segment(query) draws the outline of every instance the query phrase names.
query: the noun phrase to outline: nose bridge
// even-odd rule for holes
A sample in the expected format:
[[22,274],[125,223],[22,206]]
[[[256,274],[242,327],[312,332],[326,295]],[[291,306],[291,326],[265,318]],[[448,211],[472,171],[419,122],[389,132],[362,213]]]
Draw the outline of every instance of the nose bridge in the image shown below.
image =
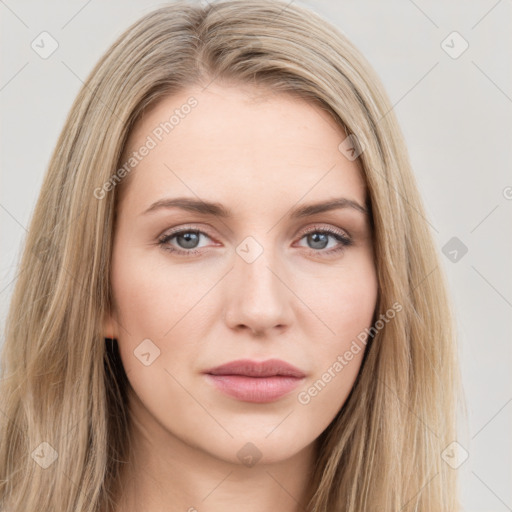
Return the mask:
[[280,290],[282,285],[273,273],[279,268],[281,268],[278,251],[272,244],[272,236],[267,236],[263,242],[261,235],[258,240],[252,236],[248,236],[236,247],[237,259],[235,265],[235,269],[240,279],[249,288],[246,295],[255,297],[260,296],[269,300],[276,295],[281,295]]
[[282,281],[286,282],[286,277],[283,273],[283,266],[277,249],[271,245],[271,236],[265,237],[265,241],[260,241],[250,235],[237,246],[233,271],[231,277],[231,294],[229,306],[229,315],[230,323],[237,325],[243,324],[255,330],[261,331],[276,326],[281,326],[289,322],[290,300],[291,295]]

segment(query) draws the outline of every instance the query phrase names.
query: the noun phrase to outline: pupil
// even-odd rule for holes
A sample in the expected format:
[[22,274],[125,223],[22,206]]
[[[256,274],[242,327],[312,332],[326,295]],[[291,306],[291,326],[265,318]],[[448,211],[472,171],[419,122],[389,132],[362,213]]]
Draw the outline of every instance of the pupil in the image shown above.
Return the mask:
[[320,233],[314,233],[309,235],[310,242],[311,240],[313,244],[313,245],[318,244],[319,242],[320,246],[317,245],[312,248],[319,249],[321,249],[325,248],[328,243],[328,239],[326,234]]
[[185,242],[183,246],[183,248],[194,248],[197,244],[199,238],[197,233],[189,232],[187,232],[187,233],[179,235],[178,238],[184,240]]

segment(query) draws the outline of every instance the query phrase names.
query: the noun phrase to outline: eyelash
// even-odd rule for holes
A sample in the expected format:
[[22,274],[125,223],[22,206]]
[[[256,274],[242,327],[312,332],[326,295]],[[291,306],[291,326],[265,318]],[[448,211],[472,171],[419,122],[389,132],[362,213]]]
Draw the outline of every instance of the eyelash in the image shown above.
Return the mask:
[[[305,248],[315,255],[322,254],[328,256],[342,252],[347,247],[352,245],[353,241],[341,232],[330,228],[320,228],[315,226],[302,234],[299,240],[301,240],[308,235],[314,233],[318,233],[331,236],[341,243],[339,246],[333,249],[325,250],[321,249],[317,250],[310,248]],[[161,236],[158,240],[158,245],[162,247],[162,249],[181,256],[192,257],[202,252],[202,249],[195,249],[185,250],[169,246],[169,241],[179,235],[187,233],[192,233],[200,235],[204,235],[211,239],[208,233],[192,227],[187,227]]]

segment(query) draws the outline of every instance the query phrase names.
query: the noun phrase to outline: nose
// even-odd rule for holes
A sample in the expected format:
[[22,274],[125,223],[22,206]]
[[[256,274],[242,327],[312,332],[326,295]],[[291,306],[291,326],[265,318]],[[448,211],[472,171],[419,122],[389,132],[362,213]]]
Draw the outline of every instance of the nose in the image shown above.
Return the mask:
[[290,325],[292,318],[292,302],[293,294],[289,288],[289,274],[272,251],[265,249],[254,261],[250,262],[236,254],[234,266],[228,276],[227,289],[227,301],[225,315],[225,321],[230,328],[236,330],[250,330],[254,336],[263,336],[285,330]]

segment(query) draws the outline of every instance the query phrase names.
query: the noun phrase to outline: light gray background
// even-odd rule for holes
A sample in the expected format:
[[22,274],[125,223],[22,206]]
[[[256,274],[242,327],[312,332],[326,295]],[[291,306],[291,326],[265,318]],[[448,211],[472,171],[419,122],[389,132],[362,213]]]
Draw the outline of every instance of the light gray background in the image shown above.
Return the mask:
[[[450,1],[296,0],[329,19],[357,45],[380,75],[401,124],[453,297],[461,343],[462,369],[470,419],[459,440],[470,456],[458,470],[461,475],[461,500],[467,512],[512,511],[512,385],[511,368],[512,258],[511,222],[512,218],[511,128],[512,108],[512,4],[510,0]],[[68,111],[85,77],[106,49],[128,25],[146,13],[164,4],[148,0],[110,1],[61,0],[48,2],[0,0],[1,30],[1,54],[0,103],[2,109],[0,203],[1,257],[0,264],[0,319],[2,328],[13,285],[20,248],[51,153]],[[47,31],[58,41],[59,47],[48,59],[42,59],[31,47],[32,41],[43,31]],[[467,50],[455,60],[446,53],[440,43],[455,30],[470,44]],[[454,263],[441,250],[452,237],[457,237],[469,250]],[[446,43],[455,51],[462,46],[452,36]]]

